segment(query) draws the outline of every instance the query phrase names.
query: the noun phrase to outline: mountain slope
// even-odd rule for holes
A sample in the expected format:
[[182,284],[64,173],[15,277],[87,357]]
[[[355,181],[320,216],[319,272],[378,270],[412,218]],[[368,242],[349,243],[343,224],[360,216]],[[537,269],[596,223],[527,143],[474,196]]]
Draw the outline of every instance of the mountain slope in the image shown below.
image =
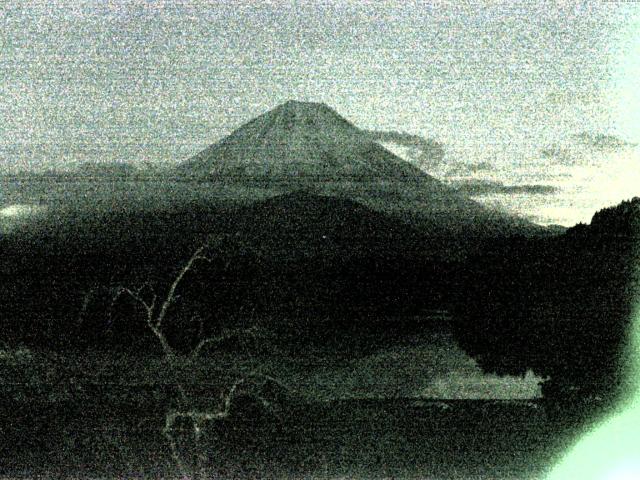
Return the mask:
[[379,144],[369,131],[359,129],[324,104],[289,101],[243,125],[221,141],[211,146],[178,167],[177,173],[181,178],[248,184],[258,184],[271,188],[278,188],[278,193],[302,189],[312,189],[316,193],[355,200],[372,209],[396,216],[434,235],[500,236],[514,234],[544,234],[544,229],[524,220],[485,207],[455,191],[416,167],[398,157]]
[[383,214],[370,209],[352,200],[311,194],[306,192],[296,192],[289,194],[281,195],[255,204],[243,210],[236,221],[237,229],[248,237],[254,239],[254,245],[272,250],[269,256],[274,256],[273,248],[278,251],[278,257],[295,255],[297,253],[307,254],[312,249],[322,252],[322,256],[344,256],[348,253],[360,252],[368,254],[390,252],[407,255],[413,253],[410,245],[422,236],[406,224]]
[[423,182],[438,182],[423,172],[397,157],[374,141],[366,134],[324,104],[289,101],[247,123],[219,142],[209,147],[178,168],[181,173],[190,176],[239,181],[260,179],[271,181],[306,180],[310,181],[391,179],[402,180],[419,179]]

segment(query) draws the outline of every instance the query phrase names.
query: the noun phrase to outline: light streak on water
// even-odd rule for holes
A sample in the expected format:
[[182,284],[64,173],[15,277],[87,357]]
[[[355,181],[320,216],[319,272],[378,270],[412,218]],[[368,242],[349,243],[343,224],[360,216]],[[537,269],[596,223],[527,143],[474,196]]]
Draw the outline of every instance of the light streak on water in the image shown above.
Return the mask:
[[45,214],[48,209],[45,205],[33,204],[20,203],[0,206],[0,235],[12,232],[16,228],[26,225],[32,220],[36,218],[41,218],[42,214]]
[[0,217],[10,218],[23,217],[31,215],[39,212],[44,208],[38,205],[22,204],[14,204],[6,206],[0,209]]

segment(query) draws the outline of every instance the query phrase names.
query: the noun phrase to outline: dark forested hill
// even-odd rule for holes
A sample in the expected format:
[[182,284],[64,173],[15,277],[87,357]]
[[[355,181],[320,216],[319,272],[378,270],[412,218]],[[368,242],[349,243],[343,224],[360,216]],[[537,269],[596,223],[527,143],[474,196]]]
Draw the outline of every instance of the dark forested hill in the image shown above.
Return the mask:
[[455,308],[457,317],[456,334],[462,346],[477,359],[486,370],[504,373],[522,373],[531,367],[538,375],[551,377],[545,388],[547,394],[584,396],[588,393],[601,396],[619,393],[628,353],[625,349],[638,283],[640,227],[640,198],[634,199],[595,213],[590,225],[579,224],[558,237],[545,239],[514,239],[497,243],[492,248],[470,260],[466,266]]
[[166,211],[102,214],[92,217],[67,219],[68,226],[52,226],[5,237],[1,240],[0,272],[4,280],[0,286],[4,336],[52,344],[52,338],[100,343],[101,331],[107,328],[115,335],[120,328],[129,339],[139,313],[129,311],[120,326],[114,323],[111,293],[119,286],[137,286],[150,282],[161,293],[197,246],[210,242],[211,263],[203,262],[186,278],[174,316],[204,318],[207,324],[232,326],[244,312],[252,311],[255,317],[278,319],[291,318],[342,318],[346,323],[352,318],[419,310],[424,302],[433,303],[436,296],[423,295],[443,282],[435,280],[443,271],[432,257],[429,236],[398,220],[350,200],[300,192],[274,197],[248,205],[231,207],[196,205]]

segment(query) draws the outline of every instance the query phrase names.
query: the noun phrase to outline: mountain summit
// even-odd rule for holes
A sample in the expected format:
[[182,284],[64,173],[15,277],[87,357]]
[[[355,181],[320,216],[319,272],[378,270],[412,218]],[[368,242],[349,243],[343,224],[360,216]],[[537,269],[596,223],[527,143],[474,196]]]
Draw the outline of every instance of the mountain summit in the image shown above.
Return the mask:
[[395,217],[433,235],[500,236],[509,233],[525,233],[540,232],[541,228],[525,220],[486,208],[449,187],[383,147],[371,133],[358,128],[325,104],[293,101],[289,101],[248,122],[217,143],[212,145],[178,167],[178,175],[187,178],[242,184],[257,184],[273,190],[271,195],[303,189],[320,195],[338,197],[358,202],[373,210]]
[[224,139],[201,152],[180,167],[181,173],[191,176],[216,180],[257,180],[276,181],[301,179],[326,181],[331,180],[410,179],[434,180],[420,170],[397,157],[373,140],[370,135],[356,127],[325,104],[308,102],[289,101],[243,125]]

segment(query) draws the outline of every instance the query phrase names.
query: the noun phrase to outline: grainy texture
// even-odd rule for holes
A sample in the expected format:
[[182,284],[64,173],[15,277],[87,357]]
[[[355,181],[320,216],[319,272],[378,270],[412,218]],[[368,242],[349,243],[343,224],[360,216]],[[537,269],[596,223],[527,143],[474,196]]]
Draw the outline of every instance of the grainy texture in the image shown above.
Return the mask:
[[638,327],[633,308],[639,282],[640,190],[639,44],[640,9],[635,2],[247,1],[54,0],[13,2],[0,6],[0,478],[313,478],[543,479],[557,463],[554,480],[618,473],[637,478],[637,453]]

